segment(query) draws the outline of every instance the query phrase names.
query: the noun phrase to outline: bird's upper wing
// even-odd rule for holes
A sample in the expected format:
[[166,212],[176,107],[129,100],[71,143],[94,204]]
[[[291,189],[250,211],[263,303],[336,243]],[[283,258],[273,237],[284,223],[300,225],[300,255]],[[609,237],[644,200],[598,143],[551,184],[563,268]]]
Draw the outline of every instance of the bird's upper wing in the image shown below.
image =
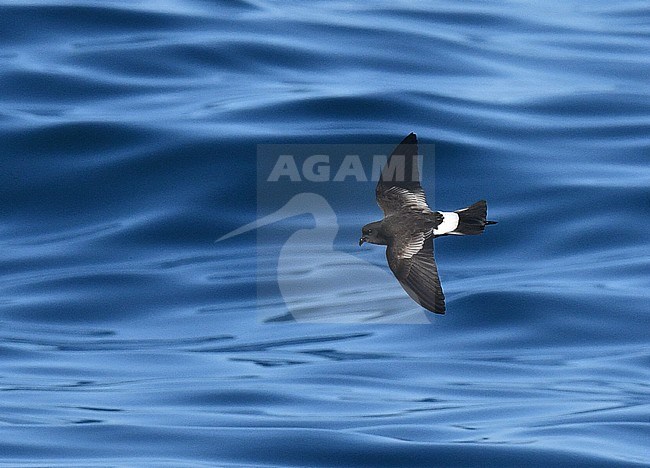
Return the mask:
[[386,164],[382,170],[376,189],[376,200],[386,217],[399,211],[413,209],[427,212],[431,211],[427,203],[425,194],[420,183],[420,175],[418,157],[418,147],[416,134],[411,133],[397,146],[388,159]]
[[445,309],[445,300],[438,274],[433,254],[433,237],[421,232],[412,235],[406,239],[401,240],[397,239],[390,243],[387,248],[386,253],[389,266],[404,289],[410,297],[423,307],[432,312],[444,315]]

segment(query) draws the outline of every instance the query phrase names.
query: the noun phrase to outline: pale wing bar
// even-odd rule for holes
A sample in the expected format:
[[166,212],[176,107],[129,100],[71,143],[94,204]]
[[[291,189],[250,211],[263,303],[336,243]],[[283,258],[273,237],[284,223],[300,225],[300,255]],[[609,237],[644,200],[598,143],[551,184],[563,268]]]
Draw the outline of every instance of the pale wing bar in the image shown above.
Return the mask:
[[387,216],[403,210],[414,209],[426,212],[431,211],[427,203],[425,194],[420,183],[420,175],[418,159],[418,148],[416,135],[412,132],[401,142],[389,157],[386,165],[383,169],[376,190],[377,203]]

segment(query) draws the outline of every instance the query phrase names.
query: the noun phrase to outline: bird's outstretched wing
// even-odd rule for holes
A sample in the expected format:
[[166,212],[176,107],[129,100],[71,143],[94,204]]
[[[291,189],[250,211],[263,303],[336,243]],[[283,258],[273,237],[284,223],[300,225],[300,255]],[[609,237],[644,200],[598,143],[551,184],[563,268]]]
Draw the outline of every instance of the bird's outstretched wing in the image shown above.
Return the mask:
[[405,239],[396,239],[387,246],[386,254],[389,266],[404,289],[410,297],[423,307],[432,312],[439,314],[445,314],[445,300],[438,274],[433,254],[433,236],[426,237],[424,233],[416,233]]
[[386,164],[382,170],[376,189],[376,198],[378,204],[386,216],[402,211],[414,209],[421,212],[431,212],[427,203],[425,194],[420,183],[417,136],[411,132],[396,148],[389,157]]

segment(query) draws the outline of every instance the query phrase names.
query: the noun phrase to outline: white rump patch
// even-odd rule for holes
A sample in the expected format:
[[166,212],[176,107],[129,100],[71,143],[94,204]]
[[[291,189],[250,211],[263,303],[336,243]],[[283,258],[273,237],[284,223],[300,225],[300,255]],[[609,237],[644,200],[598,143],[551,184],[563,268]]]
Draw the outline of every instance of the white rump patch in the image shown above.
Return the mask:
[[459,215],[454,212],[440,212],[443,216],[443,222],[439,225],[433,231],[434,235],[440,235],[449,233],[453,231],[458,227],[459,221]]

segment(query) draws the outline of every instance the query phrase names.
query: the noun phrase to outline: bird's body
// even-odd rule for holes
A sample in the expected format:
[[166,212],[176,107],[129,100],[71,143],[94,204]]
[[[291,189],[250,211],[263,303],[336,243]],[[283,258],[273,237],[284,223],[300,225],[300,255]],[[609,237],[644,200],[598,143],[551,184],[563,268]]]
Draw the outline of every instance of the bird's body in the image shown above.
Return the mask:
[[495,222],[486,220],[487,204],[482,200],[466,208],[452,212],[433,212],[428,205],[419,178],[417,136],[412,132],[394,150],[382,172],[376,191],[377,202],[384,212],[384,219],[363,226],[359,246],[366,242],[387,246],[386,253],[389,266],[404,289],[418,304],[430,311],[442,314],[445,310],[445,299],[441,286],[433,254],[433,238],[447,235],[473,235],[482,233],[485,226]]

